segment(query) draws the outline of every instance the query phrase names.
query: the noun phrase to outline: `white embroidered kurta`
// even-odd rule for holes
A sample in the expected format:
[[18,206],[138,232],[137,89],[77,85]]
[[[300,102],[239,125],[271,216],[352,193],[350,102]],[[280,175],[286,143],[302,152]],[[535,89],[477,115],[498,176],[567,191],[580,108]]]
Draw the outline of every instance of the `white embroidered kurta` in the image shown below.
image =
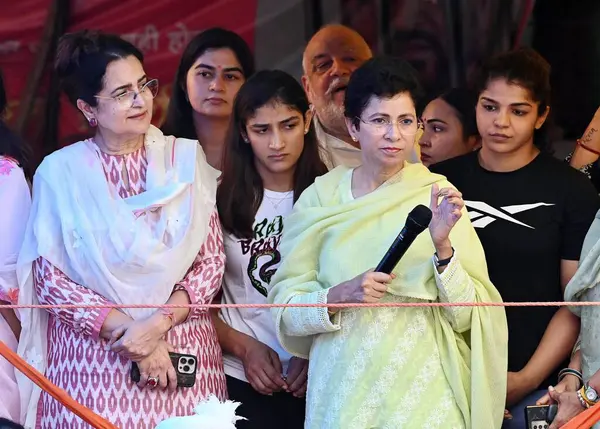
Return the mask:
[[[283,327],[289,335],[308,336],[318,334],[315,338],[310,355],[306,427],[312,429],[365,429],[373,427],[391,429],[416,429],[420,428],[461,429],[465,427],[461,414],[453,398],[453,394],[444,374],[435,339],[435,323],[431,308],[409,308],[351,309],[340,312],[331,321],[325,308],[293,308],[284,312]],[[442,275],[435,277],[441,294],[449,302],[472,302],[474,297],[474,290],[469,278],[455,258]],[[471,308],[467,307],[446,308],[445,313],[453,327],[460,331],[469,328]],[[291,303],[313,303],[326,302],[326,291],[313,295],[297,296]],[[383,425],[377,424],[380,407],[397,408],[397,413]],[[420,300],[387,295],[381,302],[419,302]],[[343,367],[346,371],[335,371]]]
[[[3,208],[0,212],[0,302],[17,303],[18,293],[18,283],[16,275],[16,262],[22,242],[31,204],[30,190],[22,170],[15,160],[6,157],[0,156],[0,200]],[[0,418],[7,418],[13,421],[18,421],[20,409],[18,388],[15,376],[15,368],[0,355]],[[15,352],[17,348],[17,339],[8,323],[0,313],[0,340]]]

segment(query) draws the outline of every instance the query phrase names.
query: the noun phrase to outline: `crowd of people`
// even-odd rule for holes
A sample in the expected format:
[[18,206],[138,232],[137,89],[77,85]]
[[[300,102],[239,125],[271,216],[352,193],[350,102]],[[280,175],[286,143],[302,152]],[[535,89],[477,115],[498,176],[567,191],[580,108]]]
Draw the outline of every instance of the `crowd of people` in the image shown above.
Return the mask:
[[[0,194],[5,208],[0,215],[0,340],[84,406],[121,428],[154,428],[165,419],[193,414],[194,406],[211,395],[240,402],[238,428],[370,429],[379,428],[525,429],[525,407],[558,403],[553,429],[600,401],[599,310],[595,307],[417,306],[429,303],[597,301],[600,277],[599,112],[566,161],[549,154],[544,125],[550,110],[550,66],[529,47],[498,54],[486,61],[473,88],[450,88],[432,100],[425,100],[417,72],[402,58],[374,55],[362,37],[346,26],[328,25],[319,30],[305,46],[301,83],[282,70],[255,70],[252,51],[239,35],[221,28],[208,29],[190,40],[177,69],[166,120],[159,128],[150,123],[159,82],[145,71],[143,53],[118,36],[87,30],[65,35],[59,41],[55,64],[64,92],[89,123],[93,136],[49,154],[33,174],[26,146],[0,121]],[[28,428],[84,428],[88,425],[0,357],[0,418]],[[419,205],[430,207],[431,220],[390,274],[374,270],[410,212]],[[309,304],[313,306],[205,309],[201,304]],[[411,303],[411,308],[344,307],[356,303]],[[50,305],[49,309],[6,310],[1,303]],[[109,308],[108,304],[182,305],[178,308]],[[7,103],[0,89],[0,112]]]

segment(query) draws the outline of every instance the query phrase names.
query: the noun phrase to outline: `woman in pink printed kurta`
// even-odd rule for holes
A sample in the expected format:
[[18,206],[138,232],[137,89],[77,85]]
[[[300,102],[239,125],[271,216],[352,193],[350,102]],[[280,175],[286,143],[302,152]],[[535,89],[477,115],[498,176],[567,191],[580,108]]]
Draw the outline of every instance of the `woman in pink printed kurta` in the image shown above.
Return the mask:
[[[208,164],[198,141],[167,136],[151,124],[153,101],[158,92],[158,81],[145,75],[142,53],[130,43],[113,35],[85,31],[63,36],[59,42],[56,65],[65,93],[95,129],[94,138],[73,143],[47,156],[36,170],[33,182],[33,203],[17,265],[20,304],[43,304],[54,306],[46,310],[27,308],[21,312],[22,331],[17,351],[35,368],[79,402],[120,428],[152,429],[164,419],[192,414],[195,406],[210,395],[226,399],[226,384],[215,329],[206,310],[184,306],[211,302],[219,289],[224,269],[223,239],[215,206],[218,172]],[[21,420],[27,428],[56,428],[81,429],[90,427],[22,375],[16,374],[21,399]],[[179,386],[169,351],[194,355],[198,361],[195,383],[192,387]],[[65,305],[117,305],[121,308],[60,308]],[[141,376],[138,384],[131,381],[131,363],[136,362]],[[166,304],[179,306],[175,308],[156,308]]]
[[[53,309],[49,322],[48,339],[48,369],[45,375],[54,383],[67,391],[73,398],[105,417],[120,429],[154,428],[157,423],[173,415],[191,415],[193,407],[202,399],[212,393],[221,399],[227,398],[221,352],[214,327],[206,310],[193,309],[186,322],[175,327],[168,335],[168,341],[178,353],[192,354],[198,357],[197,381],[192,389],[179,389],[174,395],[165,390],[140,389],[130,379],[131,362],[106,348],[107,341],[99,338],[100,328],[110,309],[91,310]],[[192,303],[209,303],[219,290],[224,268],[224,256],[222,236],[217,213],[213,212],[210,222],[211,231],[186,276],[175,288],[186,290]],[[34,281],[40,304],[74,304],[79,303],[103,305],[109,303],[105,298],[88,289],[73,282],[49,262],[40,257],[34,264]],[[144,146],[132,154],[113,156],[99,153],[108,184],[122,199],[144,191],[147,165],[145,150]],[[38,426],[42,428],[79,428],[82,421],[49,395],[44,393],[40,402]]]

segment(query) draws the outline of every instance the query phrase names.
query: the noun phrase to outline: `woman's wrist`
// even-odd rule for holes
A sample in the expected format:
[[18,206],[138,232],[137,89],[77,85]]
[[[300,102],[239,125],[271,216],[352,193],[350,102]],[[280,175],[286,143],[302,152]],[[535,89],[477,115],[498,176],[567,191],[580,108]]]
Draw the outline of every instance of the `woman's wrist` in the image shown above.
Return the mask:
[[[582,374],[578,370],[571,368],[564,368],[559,372],[558,376],[558,380],[559,384],[563,379],[570,385],[574,385],[576,390],[583,385],[583,381]],[[573,390],[572,388],[567,390]]]
[[229,347],[224,348],[231,353],[237,358],[241,360],[245,357],[247,351],[250,347],[252,342],[257,341],[253,338],[232,328],[230,332],[229,331],[230,340],[228,343]]
[[159,309],[149,317],[146,321],[159,334],[159,337],[162,337],[166,334],[175,326],[175,322],[174,313],[164,309]]
[[434,242],[434,245],[437,257],[440,260],[444,260],[452,257],[454,252],[451,243],[449,239],[447,239],[437,243]]
[[532,392],[536,387],[540,385],[543,380],[544,379],[540,380],[541,374],[536,374],[530,370],[527,365],[520,371],[518,371],[519,376],[521,379],[523,384],[528,392]]
[[[328,289],[326,299],[327,304],[339,304],[344,302],[342,294],[343,288],[344,283],[343,283]],[[338,307],[327,307],[327,313],[331,316],[338,312],[341,309]]]

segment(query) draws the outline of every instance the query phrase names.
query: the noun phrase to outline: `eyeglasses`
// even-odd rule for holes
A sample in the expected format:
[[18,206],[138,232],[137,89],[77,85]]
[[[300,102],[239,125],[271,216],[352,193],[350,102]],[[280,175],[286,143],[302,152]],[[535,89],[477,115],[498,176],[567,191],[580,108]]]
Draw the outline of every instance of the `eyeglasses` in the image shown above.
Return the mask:
[[138,95],[145,97],[151,97],[151,100],[157,96],[158,92],[159,83],[158,79],[152,79],[143,85],[136,91],[128,90],[122,93],[115,96],[108,97],[102,96],[95,96],[95,98],[101,99],[105,99],[114,100],[118,104],[123,107],[131,107],[135,101]]
[[404,136],[414,136],[422,128],[423,124],[419,120],[408,117],[395,121],[385,118],[378,117],[367,120],[357,117],[358,120],[370,127],[373,132],[383,135],[389,131],[392,125],[399,127],[400,134]]

